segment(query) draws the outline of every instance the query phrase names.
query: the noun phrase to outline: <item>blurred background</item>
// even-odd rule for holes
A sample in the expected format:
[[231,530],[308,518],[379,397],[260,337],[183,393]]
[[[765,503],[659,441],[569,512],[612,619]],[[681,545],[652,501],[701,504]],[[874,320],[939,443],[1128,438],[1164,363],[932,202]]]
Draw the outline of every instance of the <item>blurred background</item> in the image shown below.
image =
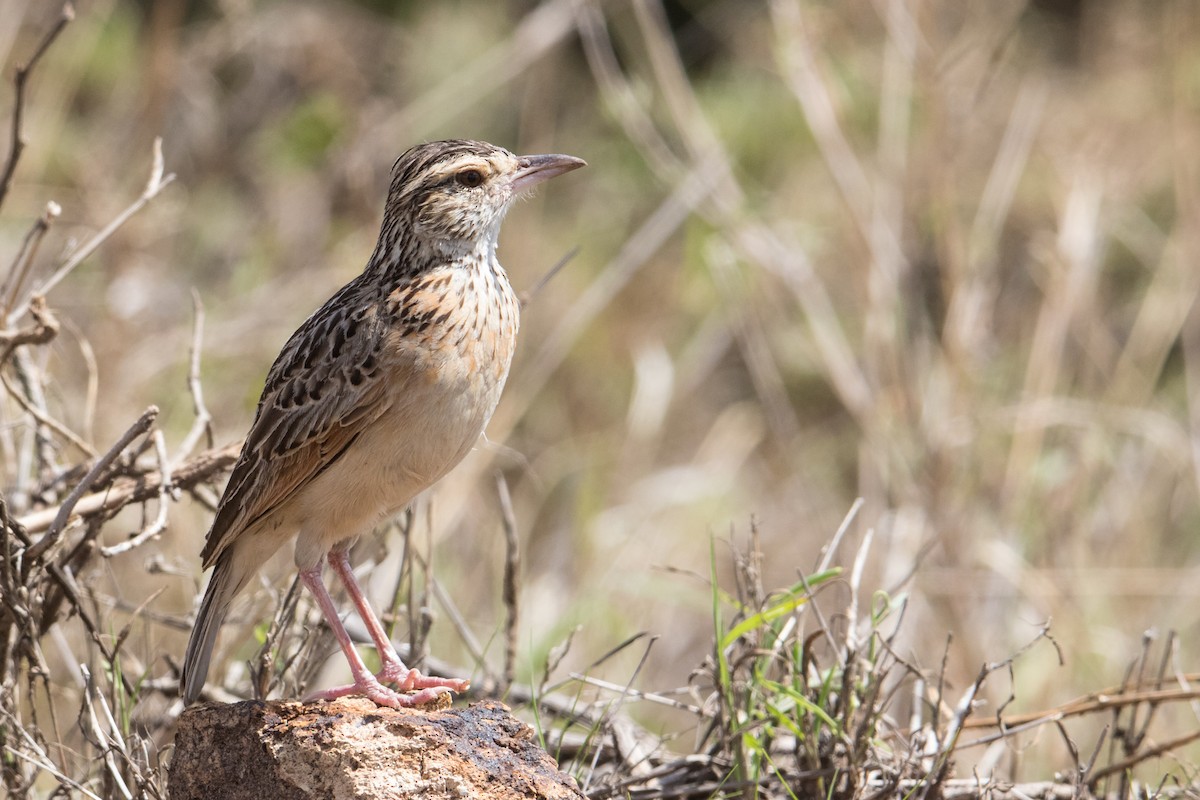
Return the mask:
[[[863,586],[909,599],[896,649],[916,666],[936,671],[944,660],[950,695],[1034,638],[1047,620],[1060,650],[1041,644],[1015,663],[1013,710],[1037,710],[1120,681],[1148,635],[1162,645],[1177,630],[1170,669],[1196,672],[1200,582],[1197,452],[1200,392],[1200,6],[1186,0],[1134,4],[1116,0],[811,2],[807,0],[549,0],[545,2],[214,2],[85,0],[31,79],[24,123],[28,142],[0,219],[0,253],[8,260],[50,199],[62,206],[34,265],[35,280],[135,199],[148,179],[154,137],[175,180],[47,297],[65,324],[47,363],[55,414],[103,451],[153,402],[172,449],[194,421],[186,382],[195,290],[205,310],[201,376],[218,446],[245,434],[269,364],[299,322],[362,268],[375,242],[390,165],[410,144],[444,137],[487,139],[519,153],[565,152],[590,163],[510,211],[500,256],[520,292],[576,248],[578,254],[525,306],[518,357],[484,445],[418,504],[416,529],[432,546],[433,571],[493,660],[501,658],[503,539],[495,474],[508,480],[523,553],[518,676],[537,676],[549,651],[579,628],[559,674],[584,667],[638,631],[658,636],[635,684],[656,691],[682,686],[712,648],[711,552],[727,577],[730,547],[757,532],[766,587],[786,587],[810,572],[860,496],[834,562],[848,566],[869,533]],[[120,618],[159,590],[155,610],[184,620],[202,583],[198,554],[212,512],[185,500],[158,541],[100,564],[85,580]],[[62,10],[54,1],[0,1],[1,106],[9,120],[12,75]],[[229,665],[246,660],[289,570],[284,555],[221,640]],[[181,656],[186,629],[140,620],[130,646],[156,676]],[[402,545],[394,529],[360,549],[383,560],[370,589],[386,603]],[[443,660],[471,666],[451,626],[435,621],[430,649]],[[607,662],[593,673],[622,684],[633,675],[641,650]],[[103,534],[117,542],[142,523],[135,514]],[[989,687],[987,715],[1009,697],[1004,680]],[[6,452],[10,487],[21,466]]]

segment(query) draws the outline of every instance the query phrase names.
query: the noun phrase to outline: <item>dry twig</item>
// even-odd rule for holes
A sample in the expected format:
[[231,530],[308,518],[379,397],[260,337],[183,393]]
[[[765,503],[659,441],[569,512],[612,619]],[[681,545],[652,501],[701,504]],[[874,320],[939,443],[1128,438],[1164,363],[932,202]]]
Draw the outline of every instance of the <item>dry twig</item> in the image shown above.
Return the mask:
[[9,155],[3,171],[0,175],[0,206],[4,202],[19,160],[26,144],[24,136],[23,125],[27,83],[34,68],[68,23],[74,19],[74,6],[68,1],[63,7],[59,17],[54,24],[46,33],[27,62],[17,68],[14,77],[15,97],[11,129],[11,141]]

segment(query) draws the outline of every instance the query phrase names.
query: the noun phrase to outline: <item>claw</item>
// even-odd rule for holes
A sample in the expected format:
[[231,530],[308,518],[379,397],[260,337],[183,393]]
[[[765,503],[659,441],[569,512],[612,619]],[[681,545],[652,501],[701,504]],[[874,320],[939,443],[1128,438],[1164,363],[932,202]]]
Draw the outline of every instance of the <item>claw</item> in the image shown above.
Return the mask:
[[408,691],[414,689],[443,688],[458,693],[466,692],[470,686],[470,680],[443,678],[422,675],[417,669],[408,669],[399,661],[386,664],[382,670],[375,675],[376,679],[382,683],[395,683],[401,691]]
[[305,698],[305,703],[321,700],[330,700],[349,695],[358,695],[365,696],[377,705],[399,709],[417,707],[436,701],[441,695],[453,692],[449,687],[443,686],[424,688],[418,692],[407,694],[398,692],[384,686],[376,680],[372,679],[316,692]]

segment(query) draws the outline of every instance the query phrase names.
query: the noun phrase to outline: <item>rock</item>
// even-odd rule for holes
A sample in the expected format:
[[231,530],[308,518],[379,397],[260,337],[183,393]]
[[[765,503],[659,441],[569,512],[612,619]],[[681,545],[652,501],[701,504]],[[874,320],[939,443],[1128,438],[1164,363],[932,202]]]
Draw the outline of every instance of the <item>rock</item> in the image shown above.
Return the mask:
[[552,758],[538,745],[532,730],[496,701],[444,710],[382,708],[363,698],[342,698],[331,702],[249,701],[230,705],[211,703],[192,706],[181,714],[169,771],[170,800],[301,799],[318,798],[400,800],[460,800],[464,798],[569,798],[577,800],[583,797],[573,779],[560,772]]

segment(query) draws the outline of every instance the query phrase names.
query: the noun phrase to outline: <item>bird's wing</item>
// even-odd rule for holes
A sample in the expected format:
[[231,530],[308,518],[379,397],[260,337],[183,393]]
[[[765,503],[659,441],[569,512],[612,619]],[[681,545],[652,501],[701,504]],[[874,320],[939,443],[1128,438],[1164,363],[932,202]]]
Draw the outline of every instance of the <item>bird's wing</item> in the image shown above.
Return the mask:
[[353,289],[351,283],[295,331],[269,371],[256,416],[221,500],[201,556],[207,569],[244,530],[274,510],[340,458],[365,428],[387,411],[389,395],[379,353],[385,328],[369,306],[345,302]]

